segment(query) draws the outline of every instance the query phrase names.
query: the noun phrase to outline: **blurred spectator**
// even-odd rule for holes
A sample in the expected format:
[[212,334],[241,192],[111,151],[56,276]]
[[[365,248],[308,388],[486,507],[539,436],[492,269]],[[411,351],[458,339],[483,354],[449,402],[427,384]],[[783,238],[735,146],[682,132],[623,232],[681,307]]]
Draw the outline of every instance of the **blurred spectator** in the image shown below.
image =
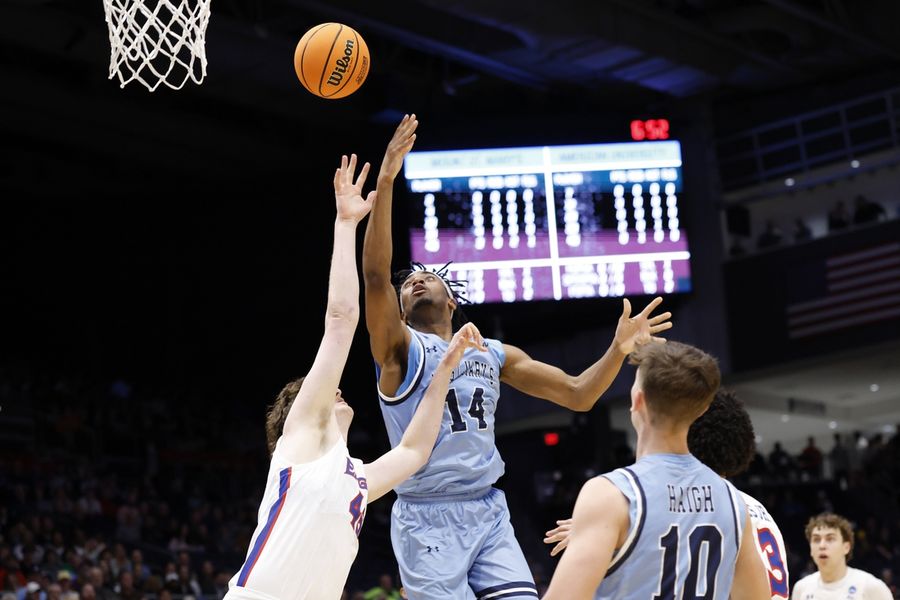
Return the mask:
[[394,588],[392,577],[388,574],[382,574],[379,579],[379,586],[372,588],[364,593],[363,600],[400,600],[400,592]]
[[801,452],[798,458],[798,463],[799,467],[804,474],[813,479],[817,479],[821,478],[823,457],[821,451],[816,447],[814,438],[810,435],[807,446]]
[[834,446],[829,452],[829,459],[834,480],[843,485],[846,481],[849,474],[849,454],[846,446],[843,445],[840,433],[834,433]]
[[765,230],[761,233],[757,241],[757,247],[761,249],[773,247],[778,245],[782,242],[783,234],[772,219],[768,219],[766,222]]
[[72,588],[72,577],[70,572],[66,570],[62,570],[57,574],[57,579],[61,589],[61,593],[60,596],[61,600],[79,600],[78,593]]
[[804,242],[812,239],[812,232],[808,225],[804,222],[802,218],[799,217],[795,218],[793,235],[795,242]]
[[870,201],[863,195],[858,195],[855,200],[853,223],[856,225],[871,223],[886,219],[887,215],[885,209],[878,203]]
[[834,208],[828,213],[828,229],[829,233],[846,229],[850,226],[850,215],[843,201],[838,201]]
[[113,591],[105,586],[106,577],[101,567],[93,567],[88,570],[88,580],[94,591],[95,596],[99,600],[120,600],[117,594]]
[[769,456],[769,463],[773,474],[776,478],[781,479],[789,478],[794,468],[794,462],[790,455],[782,448],[780,442],[776,442]]

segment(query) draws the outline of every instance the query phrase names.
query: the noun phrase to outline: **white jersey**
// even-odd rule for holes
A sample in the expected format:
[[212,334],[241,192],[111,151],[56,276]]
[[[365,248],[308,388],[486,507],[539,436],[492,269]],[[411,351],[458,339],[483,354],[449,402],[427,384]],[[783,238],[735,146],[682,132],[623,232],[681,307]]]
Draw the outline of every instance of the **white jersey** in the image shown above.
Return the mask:
[[848,567],[846,575],[840,580],[829,583],[823,582],[818,572],[807,576],[798,581],[793,589],[792,600],[893,600],[893,596],[889,588],[884,582],[867,572],[854,568]]
[[786,563],[787,553],[782,535],[776,523],[763,505],[753,497],[743,492],[740,492],[747,507],[754,533],[757,549],[768,572],[772,600],[789,598],[789,576]]
[[281,453],[279,439],[271,461],[265,492],[259,509],[258,524],[252,538],[245,562],[241,569],[229,582],[228,600],[336,600],[340,598],[350,569],[358,550],[358,535],[364,521],[368,492],[362,462],[349,456],[345,441],[341,439],[321,457],[309,463],[293,464]]

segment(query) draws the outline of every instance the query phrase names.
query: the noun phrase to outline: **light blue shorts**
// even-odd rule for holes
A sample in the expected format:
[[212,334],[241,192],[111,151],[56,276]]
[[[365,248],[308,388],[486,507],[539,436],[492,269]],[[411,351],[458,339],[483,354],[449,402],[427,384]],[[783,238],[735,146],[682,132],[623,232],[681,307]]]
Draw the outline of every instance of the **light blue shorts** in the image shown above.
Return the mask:
[[504,600],[516,598],[539,598],[530,570],[514,534],[504,493],[496,488],[488,488],[472,494],[448,497],[422,498],[399,497],[392,508],[391,538],[403,585],[410,600]]

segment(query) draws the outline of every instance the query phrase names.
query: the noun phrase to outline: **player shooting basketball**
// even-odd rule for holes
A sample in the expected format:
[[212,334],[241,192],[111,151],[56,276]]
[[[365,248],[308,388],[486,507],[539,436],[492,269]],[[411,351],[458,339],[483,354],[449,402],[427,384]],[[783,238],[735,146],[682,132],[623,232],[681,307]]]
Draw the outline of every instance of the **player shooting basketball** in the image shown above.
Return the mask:
[[374,191],[364,200],[361,193],[370,165],[366,162],[354,184],[356,156],[344,157],[334,179],[337,214],[324,332],[315,361],[305,378],[290,383],[281,391],[267,418],[267,434],[272,457],[259,518],[244,565],[229,583],[228,599],[326,600],[339,598],[358,547],[357,537],[363,524],[367,503],[374,501],[425,465],[437,436],[450,377],[466,349],[481,350],[485,346],[477,329],[469,324],[453,337],[408,428],[399,444],[376,461],[365,465],[349,456],[346,440],[353,413],[342,397],[338,386],[357,325],[359,288],[355,254],[356,226],[371,210]]
[[[412,600],[442,598],[470,598],[500,600],[538,596],[528,565],[514,536],[504,495],[492,487],[505,469],[494,443],[494,417],[502,381],[521,391],[577,411],[589,411],[616,377],[626,356],[638,345],[662,339],[653,336],[671,327],[669,312],[650,317],[662,300],[658,297],[634,318],[627,299],[613,341],[605,355],[578,376],[571,376],[558,368],[532,359],[520,348],[487,339],[487,350],[467,349],[460,367],[454,373],[446,397],[447,407],[437,444],[426,467],[397,489],[399,497],[392,510],[392,542],[406,592]],[[377,181],[377,200],[366,229],[363,258],[366,299],[366,322],[377,370],[382,412],[392,445],[398,444],[421,400],[430,377],[446,351],[453,332],[453,316],[459,302],[453,285],[439,273],[416,269],[399,280],[399,299],[391,277],[392,242],[391,235],[392,187],[404,159],[413,146],[418,123],[414,115],[404,117],[389,144]]]

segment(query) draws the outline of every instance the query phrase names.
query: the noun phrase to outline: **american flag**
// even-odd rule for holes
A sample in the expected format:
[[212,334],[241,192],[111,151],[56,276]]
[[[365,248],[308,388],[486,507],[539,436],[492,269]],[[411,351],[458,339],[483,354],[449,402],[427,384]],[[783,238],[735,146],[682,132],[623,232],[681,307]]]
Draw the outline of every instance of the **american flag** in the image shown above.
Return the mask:
[[[848,254],[832,256],[813,268],[824,276],[819,278],[822,284],[808,286],[802,300],[787,305],[788,334],[790,339],[804,338],[877,321],[884,321],[900,317],[900,242],[884,244]],[[810,284],[808,275],[800,280],[799,285]]]

